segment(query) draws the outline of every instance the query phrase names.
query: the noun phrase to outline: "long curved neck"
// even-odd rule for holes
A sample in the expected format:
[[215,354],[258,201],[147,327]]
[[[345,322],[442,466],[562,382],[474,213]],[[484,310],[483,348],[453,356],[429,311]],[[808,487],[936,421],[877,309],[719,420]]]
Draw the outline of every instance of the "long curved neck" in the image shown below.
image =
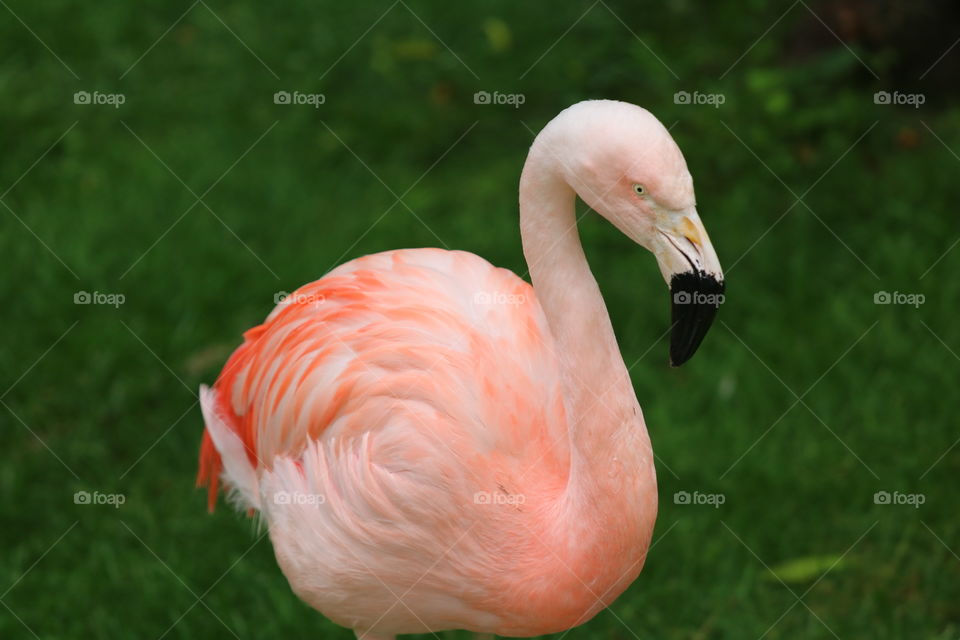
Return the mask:
[[575,215],[575,193],[563,177],[561,161],[555,147],[538,138],[531,149],[521,177],[520,196],[520,217],[522,244],[532,282],[554,338],[562,368],[571,455],[570,477],[562,509],[567,513],[566,524],[579,523],[588,528],[631,519],[638,529],[652,528],[656,510],[656,485],[650,444],[629,375],[623,361],[599,287],[590,270],[579,238]]
[[[575,193],[563,179],[548,151],[539,149],[530,153],[521,179],[520,202],[521,240],[532,282],[558,348],[569,384],[565,390],[569,409],[583,411],[596,404],[601,412],[605,409],[602,399],[629,391],[631,398],[633,393],[600,290],[590,270],[580,241],[575,214]],[[591,444],[578,437],[580,433],[571,433],[575,443]],[[594,415],[588,412],[570,418],[582,418]]]

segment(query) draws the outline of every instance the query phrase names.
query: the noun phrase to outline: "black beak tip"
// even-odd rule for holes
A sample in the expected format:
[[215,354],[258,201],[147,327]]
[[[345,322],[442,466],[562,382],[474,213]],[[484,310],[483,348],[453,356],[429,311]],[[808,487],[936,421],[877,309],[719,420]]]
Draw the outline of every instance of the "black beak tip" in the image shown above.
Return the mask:
[[672,276],[670,288],[672,300],[672,321],[670,355],[670,363],[672,367],[679,367],[693,356],[709,329],[719,307],[724,301],[725,282],[703,271],[689,271]]

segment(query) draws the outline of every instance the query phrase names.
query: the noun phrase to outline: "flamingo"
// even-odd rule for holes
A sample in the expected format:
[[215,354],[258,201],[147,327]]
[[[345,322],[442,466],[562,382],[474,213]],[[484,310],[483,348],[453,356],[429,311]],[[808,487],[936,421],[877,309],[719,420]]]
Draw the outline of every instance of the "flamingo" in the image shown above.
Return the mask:
[[693,354],[710,326],[725,286],[719,262],[695,207],[693,183],[682,154],[665,127],[649,111],[625,102],[602,100],[576,103],[552,119],[532,142],[519,184],[520,232],[532,284],[472,253],[428,248],[394,250],[354,259],[299,289],[274,308],[263,324],[247,331],[212,388],[199,388],[205,427],[197,485],[206,486],[212,511],[221,480],[239,508],[258,513],[267,527],[277,561],[295,594],[327,617],[366,640],[390,640],[397,635],[463,628],[484,634],[531,636],[561,631],[587,621],[614,601],[638,576],[646,558],[657,513],[657,484],[647,429],[599,289],[586,260],[576,228],[575,195],[631,239],[653,253],[673,294],[670,363],[679,366]]

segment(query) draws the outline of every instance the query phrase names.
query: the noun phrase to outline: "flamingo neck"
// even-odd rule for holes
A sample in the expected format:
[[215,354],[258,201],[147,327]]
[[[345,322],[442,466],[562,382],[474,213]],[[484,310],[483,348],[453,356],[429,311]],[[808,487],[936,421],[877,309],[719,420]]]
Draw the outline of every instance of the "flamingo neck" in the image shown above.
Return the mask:
[[[632,384],[621,355],[599,287],[590,270],[579,237],[575,215],[575,193],[564,178],[558,148],[538,138],[531,149],[521,177],[520,194],[520,220],[523,249],[536,294],[546,316],[561,361],[570,446],[570,474],[562,506],[564,533],[583,542],[601,535],[610,538],[601,544],[622,555],[646,550],[656,511],[656,484],[651,447]],[[583,528],[571,532],[570,526]]]

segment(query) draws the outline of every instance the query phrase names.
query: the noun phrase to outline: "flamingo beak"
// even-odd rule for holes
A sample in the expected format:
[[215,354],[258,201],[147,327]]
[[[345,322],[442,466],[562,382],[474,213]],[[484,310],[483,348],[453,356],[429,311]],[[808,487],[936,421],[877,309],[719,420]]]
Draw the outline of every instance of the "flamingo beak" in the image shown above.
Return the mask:
[[715,251],[695,209],[691,208],[681,213],[670,213],[662,225],[657,224],[660,239],[654,252],[664,278],[670,286],[672,302],[670,360],[672,367],[680,366],[693,356],[709,329],[720,305],[724,302],[725,283],[722,271]]

